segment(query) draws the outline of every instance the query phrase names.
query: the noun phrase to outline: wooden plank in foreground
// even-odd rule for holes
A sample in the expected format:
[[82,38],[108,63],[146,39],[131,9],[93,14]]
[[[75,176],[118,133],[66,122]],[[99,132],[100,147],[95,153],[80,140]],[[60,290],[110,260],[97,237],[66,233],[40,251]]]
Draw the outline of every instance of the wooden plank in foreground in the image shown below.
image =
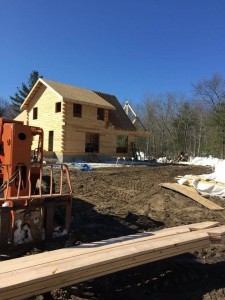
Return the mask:
[[[210,239],[208,233],[200,230],[152,240],[139,242],[135,239],[135,243],[119,243],[119,247],[109,248],[103,246],[101,251],[87,253],[76,255],[55,261],[46,262],[39,265],[35,265],[35,256],[33,256],[34,266],[24,267],[24,264],[20,264],[20,259],[14,259],[15,269],[5,273],[4,267],[7,266],[7,261],[1,262],[0,275],[0,299],[24,299],[30,296],[39,294],[61,287],[66,286],[104,275],[150,262],[174,256],[180,254],[204,248],[210,246]],[[80,245],[77,250],[82,249],[82,245]],[[21,269],[16,268],[19,264]]]
[[37,266],[46,263],[52,262],[52,261],[56,263],[56,261],[67,258],[80,255],[101,251],[107,249],[112,249],[118,247],[122,245],[128,245],[130,244],[135,245],[135,243],[145,242],[157,239],[164,238],[171,236],[175,236],[192,231],[207,229],[217,227],[221,224],[215,221],[206,221],[204,222],[196,223],[172,227],[154,231],[149,231],[142,233],[132,234],[134,235],[123,236],[116,238],[89,243],[83,244],[79,246],[64,248],[53,251],[46,252],[35,255],[35,261],[32,255],[23,257],[16,259],[8,260],[4,267],[1,263],[1,269],[0,273],[14,271],[19,269],[36,265]]
[[161,183],[160,185],[165,188],[170,189],[186,196],[199,203],[205,207],[211,210],[224,210],[224,208],[216,204],[200,195],[194,188],[187,186],[181,185],[177,183]]
[[[32,295],[36,295],[50,290],[72,284],[142,264],[187,252],[192,251],[209,246],[210,238],[208,232],[216,234],[216,238],[224,234],[224,228],[217,227],[220,222],[203,222],[159,230],[154,232],[142,233],[83,245],[66,249],[61,249],[53,251],[6,261],[1,263],[0,274],[0,299],[23,299]],[[8,281],[8,278],[13,278],[12,283]],[[193,233],[189,230],[196,230]]]
[[[0,293],[0,299],[4,300],[8,299],[13,300],[25,299],[33,295],[38,295],[61,287],[68,286],[84,281],[112,273],[144,264],[152,262],[157,260],[161,260],[166,258],[181,254],[194,251],[208,247],[209,245],[207,241],[203,241],[198,243],[190,244],[189,247],[185,246],[185,251],[183,247],[178,245],[173,253],[167,254],[159,252],[159,256],[154,257],[149,254],[137,256],[137,259],[123,259],[122,264],[121,261],[116,261],[115,263],[105,264],[102,270],[102,265],[98,265],[79,272],[79,274],[76,272],[68,274],[63,274],[59,276],[54,280],[45,280],[34,283],[30,282],[24,290],[24,286],[20,288],[16,288],[6,292]],[[4,296],[9,297],[11,298],[4,298]]]
[[7,299],[14,300],[25,299],[31,296],[36,295],[58,288],[70,285],[101,276],[158,260],[208,247],[212,241],[221,243],[225,233],[225,226],[218,226],[220,222],[214,222],[210,221],[168,228],[152,232],[143,233],[107,240],[71,247],[10,260],[8,261],[0,262],[0,300]]
[[183,225],[185,226],[189,226],[187,227],[192,231],[198,230],[209,229],[217,227],[216,228],[220,225],[220,222],[214,221],[207,221],[205,222],[195,223],[187,225]]

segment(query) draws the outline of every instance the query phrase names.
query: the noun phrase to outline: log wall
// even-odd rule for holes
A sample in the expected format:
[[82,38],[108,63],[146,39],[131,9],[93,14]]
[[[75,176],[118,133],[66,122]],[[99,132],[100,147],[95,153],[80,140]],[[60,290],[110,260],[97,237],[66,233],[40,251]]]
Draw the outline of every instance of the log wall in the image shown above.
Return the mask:
[[[61,152],[63,144],[62,138],[63,112],[63,104],[62,99],[51,90],[46,88],[43,85],[37,92],[32,100],[29,104],[28,113],[29,125],[40,127],[44,130],[44,150],[48,151],[48,145],[49,131],[54,131],[53,151],[57,152]],[[61,112],[55,112],[55,105],[57,102],[61,102]],[[37,119],[33,119],[33,108],[37,107],[38,111]]]
[[[117,135],[124,135],[128,136],[129,146],[131,142],[135,142],[136,136],[139,134],[135,131],[128,131],[118,130],[108,125],[108,110],[105,108],[104,120],[97,120],[97,106],[88,105],[86,104],[82,105],[82,117],[73,117],[73,106],[74,102],[68,99],[64,99],[53,90],[44,86],[41,86],[30,102],[27,111],[27,124],[40,127],[44,130],[44,150],[49,151],[49,131],[54,131],[53,150],[57,156],[73,156],[88,155],[85,152],[85,145],[86,133],[90,133],[99,134],[99,148],[98,155],[112,156],[116,157],[121,155],[131,157],[132,153],[131,147],[128,148],[128,153],[116,153]],[[61,102],[61,112],[56,112],[56,102]],[[37,119],[33,119],[33,112],[34,108],[37,108]],[[37,146],[34,142],[33,149]]]

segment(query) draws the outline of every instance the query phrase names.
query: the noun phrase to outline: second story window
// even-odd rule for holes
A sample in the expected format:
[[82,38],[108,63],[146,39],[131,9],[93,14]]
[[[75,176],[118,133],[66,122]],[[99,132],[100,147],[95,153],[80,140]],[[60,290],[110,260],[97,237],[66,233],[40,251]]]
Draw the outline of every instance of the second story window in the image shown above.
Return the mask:
[[38,109],[39,108],[35,107],[33,109],[33,120],[37,119],[38,117]]
[[74,117],[78,117],[81,118],[82,116],[82,105],[80,104],[73,104],[73,115]]
[[97,120],[101,120],[104,121],[104,109],[102,108],[97,108]]
[[55,111],[56,113],[61,112],[61,102],[57,102],[56,104],[55,102]]

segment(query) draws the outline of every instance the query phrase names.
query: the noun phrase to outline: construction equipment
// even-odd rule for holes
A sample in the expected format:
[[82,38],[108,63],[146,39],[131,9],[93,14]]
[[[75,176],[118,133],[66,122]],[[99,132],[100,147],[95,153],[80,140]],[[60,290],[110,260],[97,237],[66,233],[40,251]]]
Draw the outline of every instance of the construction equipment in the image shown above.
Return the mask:
[[[54,165],[45,165],[43,168],[43,131],[40,127],[29,126],[17,121],[4,119],[0,118],[0,250],[12,249],[21,245],[33,243],[39,243],[43,241],[68,234],[70,227],[70,223],[72,204],[72,191],[70,182],[69,171],[67,165],[61,164],[57,167]],[[35,145],[37,146],[34,150]]]

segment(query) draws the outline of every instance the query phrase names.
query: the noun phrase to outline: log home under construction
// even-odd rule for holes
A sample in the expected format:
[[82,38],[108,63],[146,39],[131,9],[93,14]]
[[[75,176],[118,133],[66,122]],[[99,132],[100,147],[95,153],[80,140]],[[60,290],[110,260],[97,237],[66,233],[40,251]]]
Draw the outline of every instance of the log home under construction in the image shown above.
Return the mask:
[[87,161],[94,160],[105,161],[119,156],[126,157],[133,157],[134,144],[137,137],[141,136],[148,137],[150,132],[137,130],[125,112],[115,96],[69,85],[45,79],[39,78],[27,97],[21,107],[22,113],[15,119],[23,122],[28,125],[41,127],[44,131],[44,148],[46,157],[57,157],[59,161],[64,162],[83,160]]

